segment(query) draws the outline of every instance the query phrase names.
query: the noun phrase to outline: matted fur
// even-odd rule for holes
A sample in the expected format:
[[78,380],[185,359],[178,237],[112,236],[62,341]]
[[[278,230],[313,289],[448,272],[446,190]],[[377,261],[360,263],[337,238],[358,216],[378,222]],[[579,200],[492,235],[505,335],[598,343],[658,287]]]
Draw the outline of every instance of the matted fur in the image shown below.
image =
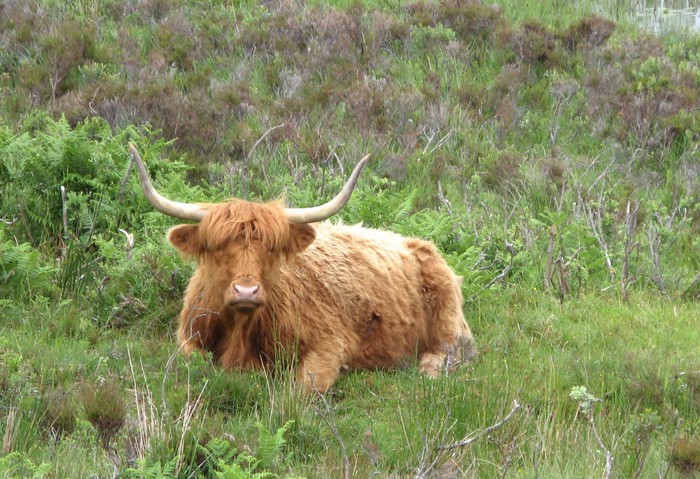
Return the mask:
[[[454,274],[431,243],[385,231],[325,222],[313,225],[289,224],[280,203],[258,204],[238,200],[214,206],[199,225],[180,225],[172,229],[168,237],[175,247],[197,259],[197,268],[188,287],[179,321],[178,338],[185,352],[200,349],[211,351],[216,361],[225,368],[244,369],[264,367],[278,361],[280,354],[298,357],[298,376],[308,390],[326,391],[344,370],[356,368],[391,368],[417,357],[420,369],[431,377],[436,375],[446,366],[446,359],[475,353],[473,337],[462,313],[461,279]],[[238,310],[226,302],[234,283],[243,281],[260,286],[264,304],[252,313]]]

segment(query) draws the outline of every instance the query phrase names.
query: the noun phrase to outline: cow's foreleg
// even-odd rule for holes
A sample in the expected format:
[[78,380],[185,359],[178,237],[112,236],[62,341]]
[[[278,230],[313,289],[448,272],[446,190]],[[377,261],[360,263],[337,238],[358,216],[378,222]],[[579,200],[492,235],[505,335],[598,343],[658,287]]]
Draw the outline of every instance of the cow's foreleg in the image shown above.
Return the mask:
[[340,374],[342,365],[340,360],[336,356],[328,355],[323,355],[313,351],[308,353],[300,360],[298,373],[299,375],[299,381],[304,385],[306,393],[315,392],[324,394],[334,383]]
[[445,353],[438,353],[426,352],[420,356],[419,370],[431,378],[435,378],[440,375],[444,367],[447,354]]

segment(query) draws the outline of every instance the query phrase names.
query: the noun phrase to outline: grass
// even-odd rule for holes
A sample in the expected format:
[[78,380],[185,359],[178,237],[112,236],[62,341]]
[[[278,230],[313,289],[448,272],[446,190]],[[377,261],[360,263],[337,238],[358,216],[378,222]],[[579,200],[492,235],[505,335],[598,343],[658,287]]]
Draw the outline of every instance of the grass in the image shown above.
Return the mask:
[[[652,37],[625,20],[631,2],[424,2],[269,3],[111,0],[73,2],[5,1],[1,23],[0,124],[0,477],[252,477],[269,473],[282,477],[444,477],[603,477],[606,449],[613,455],[612,477],[692,477],[700,472],[700,319],[698,290],[700,203],[697,157],[700,136],[697,38],[680,34]],[[464,281],[465,311],[481,354],[449,376],[428,381],[410,363],[391,371],[351,372],[322,399],[302,395],[290,371],[232,373],[219,370],[206,357],[177,355],[173,323],[191,270],[162,239],[173,221],[151,210],[129,170],[128,141],[139,145],[159,190],[182,201],[222,201],[231,196],[268,200],[284,194],[291,205],[312,205],[336,191],[352,163],[370,150],[376,158],[340,219],[434,240]],[[124,232],[134,235],[135,247],[126,249]],[[470,446],[443,447],[471,437]]]
[[[615,458],[615,470],[624,477],[636,471],[634,421],[649,413],[658,415],[659,428],[648,438],[650,450],[644,469],[650,476],[667,469],[673,442],[696,427],[700,410],[700,343],[697,308],[693,305],[638,294],[627,304],[597,294],[560,304],[545,293],[515,288],[501,291],[495,300],[473,312],[470,319],[482,352],[474,363],[438,380],[426,380],[411,366],[401,370],[352,373],[340,380],[325,400],[303,397],[289,379],[268,377],[261,373],[224,373],[212,367],[204,358],[176,359],[172,370],[163,369],[174,349],[168,334],[161,338],[129,332],[104,332],[94,345],[52,330],[50,313],[31,318],[31,326],[3,328],[2,359],[6,407],[19,411],[12,419],[8,415],[0,426],[7,450],[23,453],[34,464],[51,463],[51,477],[73,477],[110,472],[113,466],[97,445],[88,406],[84,397],[74,430],[54,439],[42,418],[51,411],[39,399],[62,389],[78,407],[81,388],[107,377],[111,395],[120,395],[127,404],[129,428],[145,427],[144,421],[157,421],[167,432],[159,441],[176,440],[183,421],[181,413],[199,397],[185,434],[191,440],[206,441],[207,437],[229,437],[241,448],[256,444],[258,421],[272,432],[293,419],[284,454],[273,471],[305,477],[342,477],[345,461],[340,444],[342,440],[353,477],[415,477],[419,468],[431,465],[436,477],[501,477],[506,474],[517,477],[588,477],[600,474],[603,468],[599,448],[569,391],[582,385],[602,401],[594,406],[598,430]],[[469,447],[443,451],[435,448],[458,441],[503,419],[515,399],[524,406],[507,424]],[[147,417],[135,417],[136,396],[145,401],[149,394],[152,408]],[[130,432],[122,432],[113,448],[124,457]],[[152,462],[160,456],[155,449],[147,455]],[[673,468],[669,477],[684,477]],[[675,424],[684,421],[680,432]]]

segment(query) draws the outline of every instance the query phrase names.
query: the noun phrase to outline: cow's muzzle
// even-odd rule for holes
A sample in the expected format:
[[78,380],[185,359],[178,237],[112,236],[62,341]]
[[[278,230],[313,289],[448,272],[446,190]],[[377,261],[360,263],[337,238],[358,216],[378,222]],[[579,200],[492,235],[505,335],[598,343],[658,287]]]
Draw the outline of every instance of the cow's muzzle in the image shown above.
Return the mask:
[[228,302],[230,306],[234,308],[238,312],[250,314],[263,305],[264,301],[263,298],[262,289],[259,284],[254,284],[247,281],[242,283],[232,283],[230,290],[230,298]]

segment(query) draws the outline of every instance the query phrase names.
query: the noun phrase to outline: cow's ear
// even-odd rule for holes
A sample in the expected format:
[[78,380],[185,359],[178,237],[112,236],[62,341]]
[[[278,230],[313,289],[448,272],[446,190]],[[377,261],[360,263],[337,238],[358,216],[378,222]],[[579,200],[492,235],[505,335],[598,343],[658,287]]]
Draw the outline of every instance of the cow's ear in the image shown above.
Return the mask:
[[286,252],[292,254],[300,253],[310,245],[314,241],[316,236],[315,229],[311,226],[307,224],[300,224],[290,223],[290,237]]
[[202,249],[199,240],[198,225],[194,224],[182,224],[174,227],[170,229],[167,236],[170,243],[181,252],[188,255],[194,255]]

